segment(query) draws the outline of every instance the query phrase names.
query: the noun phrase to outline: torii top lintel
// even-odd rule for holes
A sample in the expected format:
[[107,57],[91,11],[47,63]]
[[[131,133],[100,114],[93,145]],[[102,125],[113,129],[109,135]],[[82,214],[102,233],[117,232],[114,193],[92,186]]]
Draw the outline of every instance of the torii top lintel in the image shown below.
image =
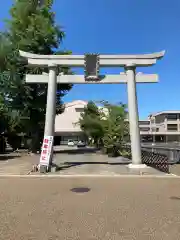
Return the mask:
[[[156,63],[156,61],[164,56],[165,52],[166,51],[162,51],[160,52],[148,54],[130,55],[99,55],[99,62],[100,66],[109,67],[124,67],[132,64],[132,65],[144,67],[142,66],[150,66]],[[28,60],[28,64],[31,65],[39,66],[58,65],[62,66],[79,67],[83,67],[84,65],[84,55],[42,55],[34,54],[22,51],[19,51],[20,55]]]

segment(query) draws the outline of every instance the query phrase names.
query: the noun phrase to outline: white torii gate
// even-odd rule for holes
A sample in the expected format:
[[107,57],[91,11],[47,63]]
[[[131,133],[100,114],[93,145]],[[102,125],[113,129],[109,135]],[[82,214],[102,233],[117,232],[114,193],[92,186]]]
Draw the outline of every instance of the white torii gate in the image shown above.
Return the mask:
[[[49,68],[49,78],[47,74],[37,75],[26,75],[26,83],[48,83],[46,114],[44,137],[49,136],[54,137],[54,129],[56,105],[56,96],[57,82],[62,84],[67,83],[97,84],[109,83],[107,84],[116,83],[127,83],[128,103],[129,118],[130,132],[131,143],[132,159],[132,164],[129,165],[129,167],[134,168],[139,168],[146,167],[146,165],[142,164],[141,153],[140,135],[139,126],[138,108],[137,104],[136,83],[153,83],[158,82],[158,75],[154,74],[148,74],[136,73],[136,67],[144,67],[151,66],[156,64],[157,60],[163,57],[166,51],[163,51],[158,53],[137,55],[99,55],[99,67],[124,67],[126,73],[121,73],[118,75],[112,75],[100,76],[93,80],[88,80],[82,75],[58,75],[57,77],[56,70],[58,65],[64,67],[64,66],[73,67],[85,67],[85,55],[41,55],[24,52],[20,50],[20,55],[28,60],[28,65],[40,66],[44,66]],[[44,167],[49,170],[49,164],[52,163],[53,149],[50,154],[49,162],[44,166],[42,162],[39,162],[43,170]]]

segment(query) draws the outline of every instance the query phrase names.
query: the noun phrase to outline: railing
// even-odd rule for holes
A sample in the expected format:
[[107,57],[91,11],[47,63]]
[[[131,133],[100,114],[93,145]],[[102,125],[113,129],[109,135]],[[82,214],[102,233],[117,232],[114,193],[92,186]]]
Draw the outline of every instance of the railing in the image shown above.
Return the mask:
[[169,173],[169,166],[168,157],[166,155],[158,153],[152,152],[154,151],[149,152],[145,150],[142,149],[142,162],[148,166],[152,167],[163,172],[168,173]]
[[142,150],[144,150],[148,152],[152,152],[158,154],[162,154],[168,157],[168,162],[169,164],[173,164],[180,163],[180,147],[166,147],[166,146],[146,145],[142,144]]
[[[169,173],[169,159],[167,155],[163,152],[159,152],[153,148],[149,146],[147,147],[148,146],[143,147],[142,145],[142,162],[148,166],[152,167],[160,171],[164,172]],[[131,151],[130,146],[125,146],[127,152],[128,150],[129,155],[131,155]]]

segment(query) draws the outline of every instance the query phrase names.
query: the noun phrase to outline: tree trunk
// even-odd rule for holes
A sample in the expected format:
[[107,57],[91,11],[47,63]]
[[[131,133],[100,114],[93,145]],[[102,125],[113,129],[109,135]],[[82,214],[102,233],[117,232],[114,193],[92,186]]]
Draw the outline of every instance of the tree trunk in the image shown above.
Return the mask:
[[36,152],[41,151],[42,137],[42,135],[39,129],[38,128],[36,132],[33,132],[33,134],[31,136],[30,151],[33,153],[38,153]]
[[5,136],[0,135],[0,153],[3,154],[5,153],[6,147],[6,141],[4,137]]

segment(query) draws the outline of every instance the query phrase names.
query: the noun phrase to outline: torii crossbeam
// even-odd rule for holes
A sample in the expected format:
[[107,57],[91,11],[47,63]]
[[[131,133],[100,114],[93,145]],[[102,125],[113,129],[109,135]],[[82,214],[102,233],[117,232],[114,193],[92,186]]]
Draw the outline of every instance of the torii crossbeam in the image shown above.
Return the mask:
[[[141,150],[139,126],[138,108],[137,104],[136,83],[150,83],[158,82],[158,76],[155,74],[136,74],[136,67],[146,67],[154,65],[158,59],[164,57],[165,51],[150,54],[130,55],[97,55],[93,58],[98,60],[98,64],[92,64],[92,66],[101,67],[124,67],[125,73],[117,75],[113,75],[97,76],[98,69],[91,69],[94,67],[89,67],[88,69],[92,74],[88,73],[90,76],[89,81],[86,74],[86,77],[82,75],[57,75],[56,72],[57,66],[79,67],[83,67],[87,68],[85,60],[89,58],[85,55],[39,55],[20,51],[20,55],[28,60],[29,65],[49,67],[49,78],[47,74],[37,75],[27,75],[25,80],[29,83],[48,83],[47,103],[45,127],[44,137],[49,136],[54,137],[54,131],[55,113],[56,105],[56,95],[57,83],[63,84],[66,83],[86,83],[90,84],[117,83],[127,83],[129,120],[131,141],[132,159],[132,163],[128,167],[135,168],[147,167],[142,163],[141,156]],[[52,150],[48,162],[44,162],[40,161],[40,166],[43,168],[49,169],[52,162],[53,152]],[[95,77],[93,76],[96,71]]]
[[[57,78],[57,83],[64,84],[68,84],[66,83],[73,84],[115,84],[126,83],[126,85],[128,81],[126,73],[121,73],[118,75],[107,75],[99,76],[99,78],[98,80],[86,81],[84,75],[58,75]],[[145,74],[140,73],[136,74],[136,83],[157,83],[158,81],[158,75],[156,74]],[[41,75],[31,74],[27,74],[26,77],[26,82],[29,83],[40,83],[45,84],[43,83],[48,83],[49,79],[49,78],[48,74],[45,74],[45,73]]]

